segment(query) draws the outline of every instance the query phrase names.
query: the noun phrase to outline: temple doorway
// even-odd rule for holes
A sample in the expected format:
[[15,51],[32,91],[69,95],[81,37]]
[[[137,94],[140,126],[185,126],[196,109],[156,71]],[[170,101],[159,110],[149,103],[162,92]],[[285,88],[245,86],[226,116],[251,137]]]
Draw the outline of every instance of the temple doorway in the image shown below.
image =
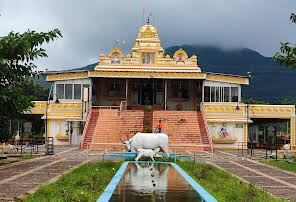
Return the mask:
[[138,79],[133,81],[132,82],[132,104],[135,105],[156,105],[160,106],[163,105],[164,95],[164,82],[163,80],[149,79]]

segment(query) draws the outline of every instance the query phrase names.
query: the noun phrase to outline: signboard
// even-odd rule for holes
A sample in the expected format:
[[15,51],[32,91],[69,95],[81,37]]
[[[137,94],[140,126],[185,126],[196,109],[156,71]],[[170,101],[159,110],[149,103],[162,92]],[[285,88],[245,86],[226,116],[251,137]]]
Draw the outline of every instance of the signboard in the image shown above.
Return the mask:
[[236,128],[243,128],[243,124],[236,124]]

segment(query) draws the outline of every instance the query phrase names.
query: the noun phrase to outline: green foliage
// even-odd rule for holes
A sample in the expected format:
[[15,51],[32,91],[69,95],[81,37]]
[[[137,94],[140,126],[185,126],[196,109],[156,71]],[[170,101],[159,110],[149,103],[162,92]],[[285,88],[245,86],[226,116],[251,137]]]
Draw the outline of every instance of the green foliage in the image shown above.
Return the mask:
[[278,99],[278,103],[284,105],[295,105],[296,107],[296,98],[288,97],[284,98],[280,98]]
[[243,99],[243,103],[248,104],[268,104],[268,103],[262,100],[259,100],[251,98],[245,98],[247,99]]
[[294,23],[296,23],[296,16],[293,12],[290,17],[290,20]]
[[144,133],[151,133],[152,131],[152,130],[151,126],[147,126],[144,131]]
[[145,120],[144,123],[146,125],[150,125],[150,121],[149,120]]
[[149,112],[151,111],[152,107],[151,105],[147,105],[145,108],[146,111]]
[[[274,57],[273,57],[279,64],[289,66],[287,67],[292,67],[296,68],[296,46],[294,47],[290,45],[291,44],[286,42],[284,43],[281,42],[281,46],[280,51],[282,52],[279,52],[275,53]],[[296,23],[296,16],[293,12],[290,17],[290,20],[294,23]]]
[[61,177],[54,183],[47,185],[40,186],[38,190],[33,194],[23,199],[23,201],[37,201],[41,202],[54,201],[96,201],[101,194],[109,183],[121,165],[121,162],[117,162],[105,161],[107,162],[95,163],[89,163],[88,165],[84,165]]
[[43,32],[39,33],[29,30],[23,34],[11,32],[6,36],[0,38],[0,105],[5,107],[0,107],[0,115],[11,118],[19,114],[33,106],[31,102],[35,97],[30,93],[35,90],[36,86],[40,91],[41,87],[36,85],[29,78],[37,74],[36,67],[33,62],[36,59],[43,57],[47,57],[45,50],[40,47],[44,42],[49,42],[61,36],[60,30],[56,29],[47,33]]
[[181,167],[203,187],[212,195],[219,201],[223,202],[236,201],[254,201],[263,202],[261,201],[270,202],[283,201],[285,200],[278,199],[271,196],[262,190],[257,188],[252,184],[246,183],[235,177],[230,173],[213,166],[205,164],[195,164],[190,161],[182,161],[177,163]]

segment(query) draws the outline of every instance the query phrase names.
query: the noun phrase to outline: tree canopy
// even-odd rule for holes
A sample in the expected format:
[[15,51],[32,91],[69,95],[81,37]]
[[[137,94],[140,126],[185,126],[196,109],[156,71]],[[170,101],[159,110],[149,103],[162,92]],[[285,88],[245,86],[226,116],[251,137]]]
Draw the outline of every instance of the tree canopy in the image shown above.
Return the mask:
[[14,117],[33,106],[32,100],[38,98],[31,93],[40,91],[41,87],[34,83],[30,78],[37,75],[36,65],[32,62],[38,58],[47,57],[46,51],[40,46],[43,44],[54,40],[59,37],[62,37],[61,32],[57,29],[51,31],[38,33],[34,31],[29,30],[23,34],[11,32],[6,36],[0,38],[0,110],[0,115],[9,118]]
[[[294,47],[289,44],[291,43],[286,42],[285,43],[281,43],[281,45],[280,52],[278,52],[273,56],[274,60],[276,60],[279,64],[289,66],[287,67],[292,67],[296,68],[296,46]],[[290,17],[290,20],[294,23],[296,23],[296,14],[292,13]]]

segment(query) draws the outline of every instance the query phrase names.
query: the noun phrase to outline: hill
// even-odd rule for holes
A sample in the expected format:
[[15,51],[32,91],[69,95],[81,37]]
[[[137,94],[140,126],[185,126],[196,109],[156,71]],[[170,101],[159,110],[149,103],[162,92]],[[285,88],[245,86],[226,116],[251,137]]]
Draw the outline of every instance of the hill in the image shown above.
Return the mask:
[[[230,74],[247,75],[247,72],[251,72],[253,77],[250,82],[250,85],[243,88],[242,94],[244,98],[252,98],[262,100],[271,103],[276,103],[278,98],[283,97],[296,97],[296,89],[294,86],[294,81],[296,77],[296,70],[287,68],[279,65],[273,61],[272,57],[266,57],[255,51],[250,49],[244,48],[232,50],[225,50],[217,47],[209,46],[187,45],[183,45],[181,46],[174,46],[166,49],[165,54],[173,55],[175,51],[181,48],[187,52],[189,57],[196,55],[198,59],[198,63],[203,72],[213,72]],[[73,70],[93,70],[97,62],[83,67],[72,69]]]
[[189,57],[193,55],[197,56],[199,65],[204,72],[212,72],[243,75],[247,75],[247,72],[251,72],[253,77],[250,82],[250,85],[243,88],[242,94],[244,98],[252,98],[266,101],[270,103],[276,103],[278,98],[283,97],[296,97],[296,89],[294,85],[294,82],[296,78],[296,70],[281,66],[274,62],[272,58],[263,56],[259,53],[250,49],[244,48],[232,50],[224,50],[217,47],[190,45],[184,45],[182,46],[174,46],[166,49],[166,54],[173,55],[175,51],[181,48],[187,52]]

